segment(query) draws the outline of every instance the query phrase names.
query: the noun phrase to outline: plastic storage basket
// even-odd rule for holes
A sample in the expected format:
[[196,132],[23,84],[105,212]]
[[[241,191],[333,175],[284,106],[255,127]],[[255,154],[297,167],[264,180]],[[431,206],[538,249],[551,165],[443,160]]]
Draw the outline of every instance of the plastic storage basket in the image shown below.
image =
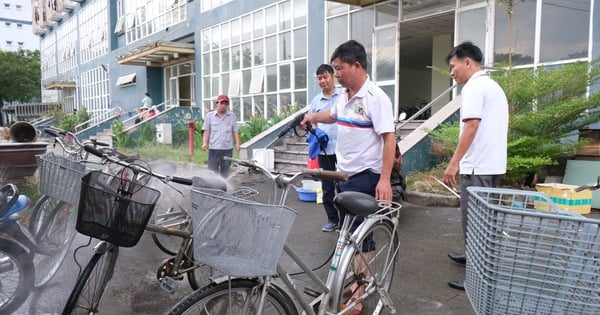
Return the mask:
[[81,179],[86,173],[86,166],[79,161],[55,155],[51,152],[36,156],[38,164],[40,180],[40,191],[41,193],[77,206],[80,194]]
[[[469,299],[477,314],[600,314],[600,221],[586,218],[576,213],[559,210],[548,197],[540,193],[516,190],[469,187],[467,239],[467,259],[465,287]],[[535,210],[535,205],[539,205],[541,200],[551,206],[551,212]]]
[[297,213],[288,207],[257,203],[233,197],[222,191],[198,188],[194,187],[192,191],[192,216],[194,235],[194,258],[198,261],[208,265],[229,276],[248,277],[276,274],[276,266]]
[[[81,194],[76,227],[77,231],[85,235],[104,240],[119,246],[128,247],[136,246],[148,222],[160,194],[157,190],[129,181],[122,181],[120,178],[97,171],[93,171],[82,177]],[[122,192],[127,191],[132,193]]]

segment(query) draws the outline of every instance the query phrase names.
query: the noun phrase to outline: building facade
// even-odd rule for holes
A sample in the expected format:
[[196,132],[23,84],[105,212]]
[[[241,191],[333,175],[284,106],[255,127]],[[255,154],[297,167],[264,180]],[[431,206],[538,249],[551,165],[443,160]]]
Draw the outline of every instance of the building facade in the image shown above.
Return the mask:
[[368,0],[186,0],[87,0],[83,1],[33,0],[32,8],[68,6],[72,11],[63,10],[59,21],[40,22],[43,94],[44,101],[59,101],[74,108],[85,107],[93,116],[117,107],[126,112],[140,106],[144,93],[149,92],[155,103],[170,106],[192,106],[203,112],[211,109],[218,94],[227,93],[232,100],[231,108],[243,122],[257,115],[269,118],[289,109],[305,106],[319,91],[314,72],[318,65],[329,62],[329,57],[337,45],[349,39],[358,40],[366,46],[369,57],[368,75],[392,98],[395,113],[415,111],[451,86],[452,80],[431,68],[446,68],[444,56],[454,44],[470,39],[484,50],[486,66],[507,60],[509,49],[513,52],[513,64],[519,67],[553,66],[581,60],[587,61],[600,57],[600,9],[594,0],[539,0],[515,1],[515,13],[510,23],[503,0],[390,0],[386,1]]
[[31,13],[31,0],[2,0],[0,4],[0,50],[8,51],[25,50],[38,50],[40,42],[38,37],[33,33]]

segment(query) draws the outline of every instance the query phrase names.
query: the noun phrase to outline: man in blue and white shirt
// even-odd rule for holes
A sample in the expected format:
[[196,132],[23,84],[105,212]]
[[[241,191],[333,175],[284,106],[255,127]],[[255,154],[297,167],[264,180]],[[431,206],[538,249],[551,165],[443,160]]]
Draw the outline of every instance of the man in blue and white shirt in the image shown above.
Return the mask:
[[[308,113],[315,113],[330,110],[335,103],[340,92],[334,85],[334,70],[331,65],[323,64],[318,67],[316,72],[317,80],[322,92],[315,96],[309,105]],[[335,153],[337,133],[337,125],[334,123],[318,123],[317,127],[327,134],[328,138],[328,144],[324,151],[321,151],[318,157],[318,161],[319,167],[325,170],[330,170],[335,171],[337,162]],[[330,180],[322,180],[323,198],[323,203],[327,217],[327,223],[322,227],[322,231],[327,232],[334,231],[340,222],[338,213],[333,204],[333,200],[335,196],[335,183]]]

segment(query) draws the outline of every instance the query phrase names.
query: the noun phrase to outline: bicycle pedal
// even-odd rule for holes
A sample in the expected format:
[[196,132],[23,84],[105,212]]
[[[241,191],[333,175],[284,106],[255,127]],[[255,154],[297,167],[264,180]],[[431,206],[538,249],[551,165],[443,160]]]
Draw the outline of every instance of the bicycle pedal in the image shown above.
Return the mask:
[[160,287],[164,290],[171,294],[174,294],[178,289],[178,283],[173,279],[169,277],[164,277],[160,282]]

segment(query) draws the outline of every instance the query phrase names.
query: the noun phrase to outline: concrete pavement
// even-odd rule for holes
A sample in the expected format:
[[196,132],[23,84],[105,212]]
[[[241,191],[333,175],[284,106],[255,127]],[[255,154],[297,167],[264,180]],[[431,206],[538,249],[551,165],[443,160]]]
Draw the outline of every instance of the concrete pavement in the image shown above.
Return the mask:
[[[459,209],[452,207],[426,207],[405,203],[401,212],[400,229],[401,250],[394,274],[393,287],[391,293],[399,314],[427,314],[469,315],[474,313],[464,292],[449,288],[445,282],[463,277],[464,267],[452,263],[446,255],[449,250],[459,251],[463,248]],[[113,278],[110,283],[100,308],[100,314],[162,314],[191,290],[185,279],[179,282],[179,290],[173,295],[160,289],[156,276],[156,271],[162,261],[167,258],[153,243],[147,232],[138,245],[132,248],[122,248]],[[321,265],[330,255],[336,239],[335,233],[320,232],[326,218],[321,205],[299,201],[296,192],[291,192],[287,205],[299,211],[288,242],[313,268]],[[58,275],[44,289],[34,292],[20,310],[18,314],[59,314],[75,282],[78,270],[70,252]],[[236,182],[255,188],[265,195],[265,180],[258,175],[239,174],[235,178]],[[193,165],[179,167],[176,173],[189,177],[203,168]],[[91,246],[79,249],[77,257],[84,266],[91,252]],[[72,249],[85,244],[89,239],[80,235],[76,239]],[[325,266],[317,272],[323,275],[328,271]]]

